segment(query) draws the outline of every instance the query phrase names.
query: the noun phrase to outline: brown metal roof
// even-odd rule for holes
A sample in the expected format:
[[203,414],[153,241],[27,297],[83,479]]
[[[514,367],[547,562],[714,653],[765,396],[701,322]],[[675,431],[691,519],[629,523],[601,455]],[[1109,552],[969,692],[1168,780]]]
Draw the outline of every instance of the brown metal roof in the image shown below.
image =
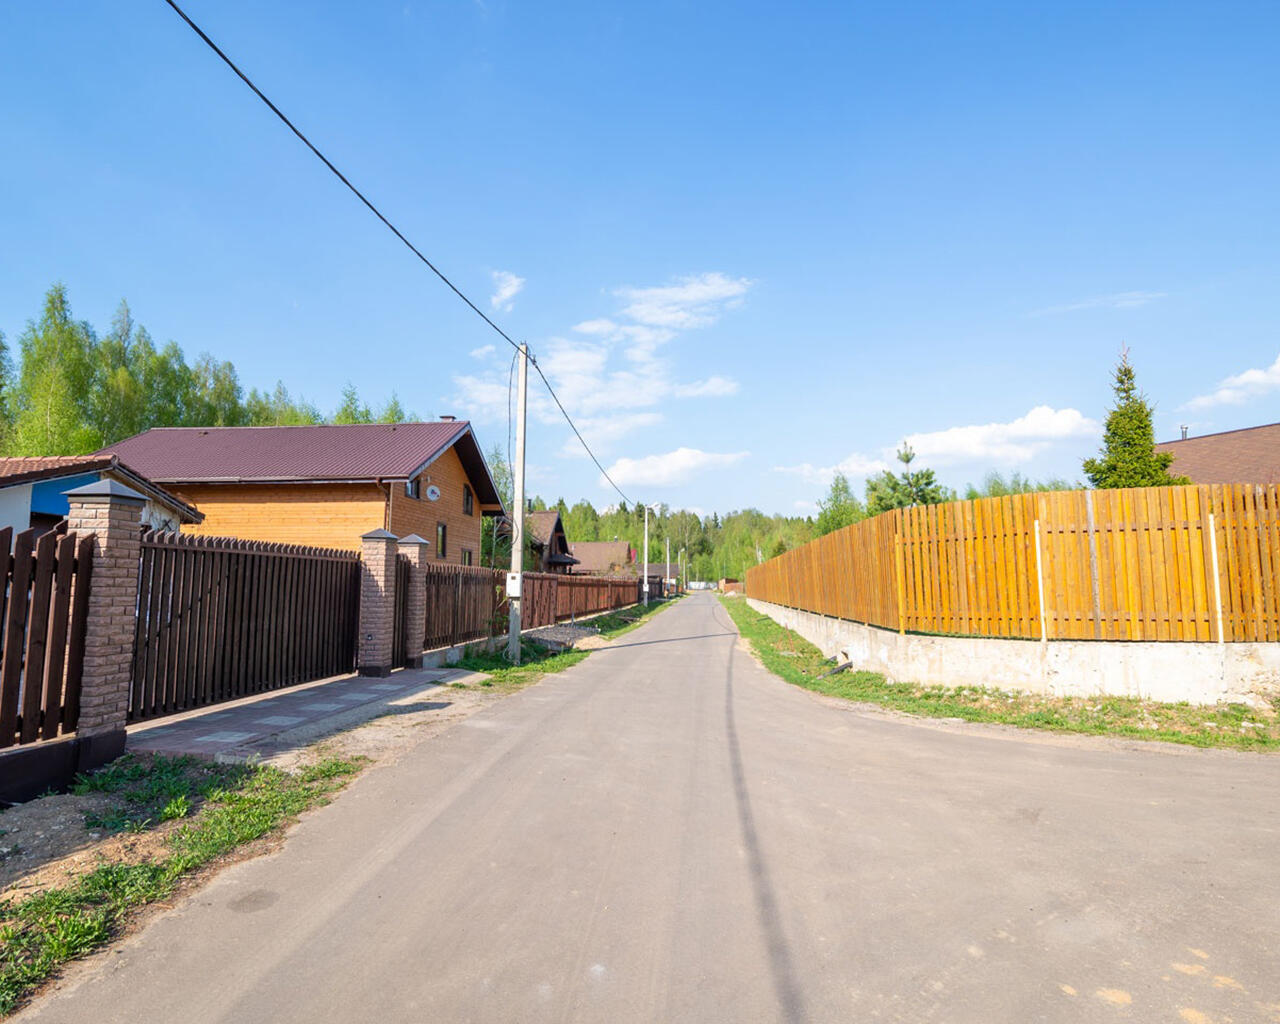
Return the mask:
[[122,461],[117,455],[99,453],[79,456],[12,457],[0,458],[0,488],[91,472],[108,472],[119,477],[130,486],[177,513],[182,522],[198,523],[204,520],[203,514]]
[[551,538],[560,516],[556,509],[548,510],[531,512],[526,515],[525,524],[531,542],[540,546],[545,546]]
[[628,566],[631,562],[631,549],[627,541],[600,541],[596,542],[569,542],[570,553],[578,560],[579,564],[573,571],[579,573],[607,573],[615,566]]
[[251,427],[155,428],[104,449],[103,453],[117,454],[154,480],[170,483],[246,483],[356,481],[409,478],[418,474],[445,451],[455,446],[482,505],[501,506],[501,501],[468,421],[442,421],[422,423]]
[[1230,483],[1280,483],[1280,422],[1158,444],[1155,450],[1173,453],[1175,457],[1170,469],[1171,474],[1188,476],[1195,484]]

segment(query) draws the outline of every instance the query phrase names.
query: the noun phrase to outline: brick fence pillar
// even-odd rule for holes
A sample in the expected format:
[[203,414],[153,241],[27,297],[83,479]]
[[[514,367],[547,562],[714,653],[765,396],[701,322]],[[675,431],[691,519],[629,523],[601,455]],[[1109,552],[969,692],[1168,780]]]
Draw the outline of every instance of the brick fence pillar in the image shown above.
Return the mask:
[[360,631],[358,653],[358,674],[379,677],[389,675],[392,665],[394,633],[395,579],[397,549],[397,537],[385,529],[376,529],[361,536]]
[[425,642],[426,572],[428,541],[416,534],[412,534],[399,540],[399,551],[406,556],[410,564],[408,592],[406,596],[406,641],[407,663],[409,668],[421,668],[423,663],[422,654]]
[[114,480],[105,479],[64,492],[69,501],[68,532],[94,536],[92,577],[90,583],[77,736],[86,744],[79,757],[81,769],[107,761],[123,751],[132,669],[141,540],[141,518],[146,497]]

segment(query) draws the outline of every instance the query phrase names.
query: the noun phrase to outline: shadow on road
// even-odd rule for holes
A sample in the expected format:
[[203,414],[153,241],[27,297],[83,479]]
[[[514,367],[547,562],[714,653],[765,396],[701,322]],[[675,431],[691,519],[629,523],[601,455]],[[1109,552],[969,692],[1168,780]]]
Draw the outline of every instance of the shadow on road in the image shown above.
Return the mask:
[[630,647],[681,642],[728,636],[736,636],[736,633],[717,633],[715,634],[705,634],[693,636],[668,638],[664,639],[644,641],[637,641],[629,643],[618,643],[610,644],[606,649],[610,650]]
[[774,985],[784,1021],[792,1022],[807,1020],[804,1002],[784,932],[776,897],[759,842],[746,783],[734,713],[733,688],[733,655],[728,660],[725,697],[726,730],[734,789],[740,825],[757,906],[757,912],[765,938]]

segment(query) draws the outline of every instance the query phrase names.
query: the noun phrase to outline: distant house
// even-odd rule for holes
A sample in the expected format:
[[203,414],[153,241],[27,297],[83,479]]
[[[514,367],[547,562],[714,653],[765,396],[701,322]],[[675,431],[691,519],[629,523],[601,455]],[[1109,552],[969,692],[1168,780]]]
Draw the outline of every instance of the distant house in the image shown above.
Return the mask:
[[569,552],[579,563],[570,570],[575,574],[598,575],[615,575],[634,572],[635,553],[626,541],[599,541],[597,542],[569,542]]
[[571,554],[560,514],[556,509],[528,513],[525,522],[531,548],[539,560],[538,572],[567,574],[580,561]]
[[65,491],[106,478],[114,479],[147,497],[142,516],[143,525],[157,531],[176,531],[182,526],[198,526],[203,518],[201,512],[121,461],[118,456],[98,454],[81,456],[31,457],[0,458],[0,527],[10,527],[17,533],[35,526],[43,530],[51,529],[67,517],[69,506]]
[[1264,484],[1280,483],[1280,423],[1266,425],[1187,438],[1155,445],[1157,451],[1173,453],[1174,459],[1169,471],[1173,474],[1189,477],[1195,484],[1232,483],[1247,483]]
[[202,510],[204,522],[184,526],[184,532],[347,549],[357,547],[361,534],[382,527],[401,537],[415,533],[429,540],[431,560],[452,564],[479,564],[482,517],[503,514],[502,503],[469,422],[446,420],[422,423],[262,427],[156,428],[108,447],[103,454],[114,454]]

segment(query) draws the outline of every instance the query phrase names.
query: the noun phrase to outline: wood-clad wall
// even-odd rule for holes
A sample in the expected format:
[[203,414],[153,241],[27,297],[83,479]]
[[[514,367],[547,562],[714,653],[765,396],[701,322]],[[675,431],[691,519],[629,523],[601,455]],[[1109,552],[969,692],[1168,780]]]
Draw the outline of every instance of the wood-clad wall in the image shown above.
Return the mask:
[[320,484],[185,484],[175,491],[206,515],[200,525],[182,527],[182,533],[331,548],[358,549],[360,535],[385,525],[386,489],[375,484]]
[[[464,514],[463,487],[470,482],[455,449],[451,448],[430,465],[421,478],[419,499],[408,497],[403,483],[391,483],[391,503],[388,529],[399,537],[416,533],[430,542],[429,557],[436,564],[462,565],[462,549],[472,551],[472,565],[480,566],[482,517],[479,499],[473,499],[473,513],[469,516]],[[436,547],[437,525],[441,521],[447,526],[447,544],[444,558],[439,558]],[[428,500],[427,491],[432,484],[440,489],[440,496],[435,502]]]

